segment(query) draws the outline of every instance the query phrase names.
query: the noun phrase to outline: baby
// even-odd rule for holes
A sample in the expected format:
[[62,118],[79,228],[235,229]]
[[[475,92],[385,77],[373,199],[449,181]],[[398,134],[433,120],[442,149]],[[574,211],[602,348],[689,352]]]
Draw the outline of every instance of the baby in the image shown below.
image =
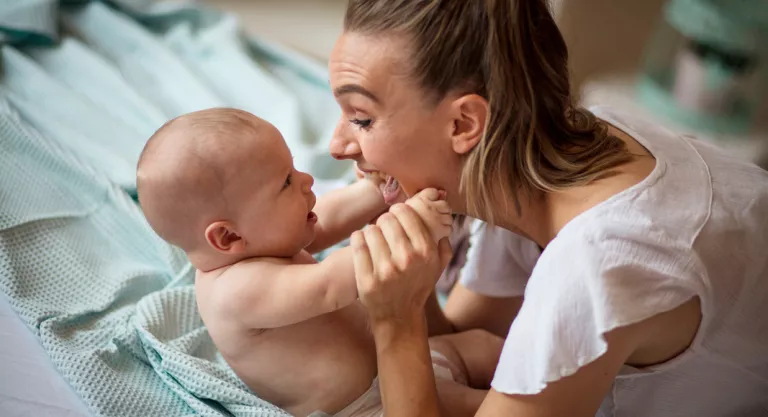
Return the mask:
[[[232,109],[210,109],[181,116],[160,128],[147,143],[138,164],[138,198],[151,227],[165,240],[183,249],[197,270],[195,286],[199,312],[215,344],[231,368],[257,395],[295,415],[382,416],[377,379],[376,349],[367,325],[365,310],[358,303],[351,248],[337,250],[319,264],[309,254],[337,243],[387,209],[380,192],[372,181],[362,180],[315,200],[312,176],[295,170],[290,152],[279,132],[271,125],[249,113]],[[451,415],[473,415],[485,392],[468,387],[488,387],[501,347],[501,340],[476,332],[432,338],[433,362],[441,400]],[[450,209],[431,188],[406,201],[423,219],[436,240],[449,235],[452,221]]]

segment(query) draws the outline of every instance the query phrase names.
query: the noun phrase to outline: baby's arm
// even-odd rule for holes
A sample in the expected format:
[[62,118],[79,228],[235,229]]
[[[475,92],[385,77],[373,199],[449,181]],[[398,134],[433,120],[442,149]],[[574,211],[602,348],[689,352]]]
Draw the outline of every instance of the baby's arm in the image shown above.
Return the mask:
[[[357,299],[357,289],[354,270],[352,247],[347,247],[334,252],[320,263],[308,264],[292,264],[288,261],[276,259],[261,259],[244,261],[236,265],[219,277],[213,296],[228,317],[234,317],[250,329],[260,329],[282,327],[310,319],[350,305]],[[450,230],[450,211],[443,200],[436,201],[436,194],[423,192],[413,198],[410,203],[419,214],[436,237],[446,236]]]
[[385,203],[380,191],[372,181],[366,180],[360,180],[348,186],[330,192],[319,198],[314,210],[318,217],[318,221],[315,227],[315,240],[305,249],[311,254],[327,248],[350,236],[352,232],[361,228],[380,214],[386,211],[388,207]]
[[351,248],[343,248],[333,253],[321,263],[303,264],[293,264],[281,259],[257,259],[244,261],[232,267],[218,278],[212,296],[216,304],[225,316],[233,318],[249,329],[265,329],[287,326],[325,314],[347,306],[357,300],[357,292]]

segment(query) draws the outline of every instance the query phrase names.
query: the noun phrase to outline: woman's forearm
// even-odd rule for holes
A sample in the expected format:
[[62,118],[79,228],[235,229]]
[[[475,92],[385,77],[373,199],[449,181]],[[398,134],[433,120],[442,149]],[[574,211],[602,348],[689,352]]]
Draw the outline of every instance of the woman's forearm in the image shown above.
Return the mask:
[[423,317],[414,317],[411,319],[398,322],[372,323],[372,328],[378,351],[379,380],[385,414],[388,417],[440,417],[438,400],[427,335],[427,324]]

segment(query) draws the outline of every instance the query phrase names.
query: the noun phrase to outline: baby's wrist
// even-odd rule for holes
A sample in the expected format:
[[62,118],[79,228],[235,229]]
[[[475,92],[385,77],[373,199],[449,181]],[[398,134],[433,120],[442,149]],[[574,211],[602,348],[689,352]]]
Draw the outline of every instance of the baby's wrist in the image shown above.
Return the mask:
[[361,192],[366,198],[370,198],[372,202],[373,201],[379,206],[384,209],[388,208],[378,184],[372,180],[365,178],[363,178],[357,181],[357,185],[361,188]]
[[357,180],[358,185],[359,184],[366,189],[366,192],[376,192],[380,194],[380,190],[378,184],[372,180],[365,177],[362,178]]

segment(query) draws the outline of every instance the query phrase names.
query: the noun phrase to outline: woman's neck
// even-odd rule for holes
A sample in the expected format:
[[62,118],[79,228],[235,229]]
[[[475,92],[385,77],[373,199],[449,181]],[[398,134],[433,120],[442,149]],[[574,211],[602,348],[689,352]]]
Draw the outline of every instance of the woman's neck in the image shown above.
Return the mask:
[[537,243],[541,248],[545,248],[556,235],[559,230],[553,222],[552,209],[547,193],[537,192],[529,196],[519,195],[517,204],[497,204],[497,209],[493,213],[496,225],[511,231]]

